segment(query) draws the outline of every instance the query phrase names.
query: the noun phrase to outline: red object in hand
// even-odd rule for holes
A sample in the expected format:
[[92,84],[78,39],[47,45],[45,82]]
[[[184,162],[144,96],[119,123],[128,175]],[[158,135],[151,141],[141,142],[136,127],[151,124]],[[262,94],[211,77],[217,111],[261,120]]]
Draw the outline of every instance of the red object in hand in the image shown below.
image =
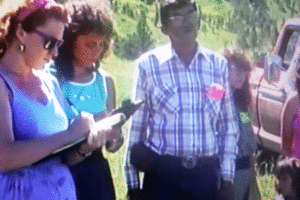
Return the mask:
[[220,101],[223,97],[225,95],[225,91],[226,91],[223,87],[223,86],[219,84],[213,83],[210,87],[207,93],[207,97],[211,99],[216,101]]

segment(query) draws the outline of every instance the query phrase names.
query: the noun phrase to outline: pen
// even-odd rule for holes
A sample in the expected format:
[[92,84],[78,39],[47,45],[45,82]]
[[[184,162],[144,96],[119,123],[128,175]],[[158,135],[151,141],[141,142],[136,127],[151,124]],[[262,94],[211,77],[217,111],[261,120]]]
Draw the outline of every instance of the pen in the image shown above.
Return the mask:
[[67,98],[66,99],[66,100],[68,103],[71,109],[76,116],[80,115],[79,114],[79,113],[71,101]]

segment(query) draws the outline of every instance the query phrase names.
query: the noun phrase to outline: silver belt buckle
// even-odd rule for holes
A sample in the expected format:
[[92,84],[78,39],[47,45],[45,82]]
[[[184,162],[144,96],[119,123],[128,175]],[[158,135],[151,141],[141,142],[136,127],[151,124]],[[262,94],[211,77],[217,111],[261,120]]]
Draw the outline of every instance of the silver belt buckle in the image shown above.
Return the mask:
[[197,165],[198,157],[196,156],[184,156],[186,157],[182,157],[182,166],[188,169],[192,169],[193,168]]

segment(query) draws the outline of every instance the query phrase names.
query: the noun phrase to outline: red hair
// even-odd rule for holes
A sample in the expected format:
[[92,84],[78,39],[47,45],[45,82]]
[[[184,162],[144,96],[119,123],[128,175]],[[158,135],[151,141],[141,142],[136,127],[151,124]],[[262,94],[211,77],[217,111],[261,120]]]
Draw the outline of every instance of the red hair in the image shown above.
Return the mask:
[[245,54],[236,49],[231,50],[227,49],[225,49],[223,53],[223,54],[228,61],[230,68],[233,64],[236,67],[248,72],[246,79],[241,89],[235,91],[234,95],[235,99],[235,100],[239,101],[243,105],[247,107],[249,105],[250,101],[250,96],[251,98],[250,91],[249,80],[249,76],[251,69],[251,64],[249,60],[247,58]]
[[[39,0],[3,0],[0,6],[0,24],[1,22],[0,31],[0,59],[4,56],[6,50],[13,42],[16,38],[16,31],[19,24],[21,24],[23,29],[27,32],[31,32],[35,30],[38,26],[42,26],[46,23],[48,19],[54,18],[67,24],[70,20],[68,12],[62,5],[58,4],[47,4],[37,9],[32,9],[33,5],[36,5]],[[23,14],[26,13],[26,15]]]

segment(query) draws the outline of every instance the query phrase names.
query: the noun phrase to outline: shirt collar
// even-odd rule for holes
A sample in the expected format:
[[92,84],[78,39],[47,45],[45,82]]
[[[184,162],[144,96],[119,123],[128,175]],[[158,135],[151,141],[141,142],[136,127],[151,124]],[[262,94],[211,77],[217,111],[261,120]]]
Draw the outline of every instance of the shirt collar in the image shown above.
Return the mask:
[[[149,53],[153,55],[156,57],[160,64],[164,63],[169,60],[173,58],[178,58],[177,52],[176,54],[174,47],[173,49],[171,43],[168,44],[157,48],[153,50],[153,51]],[[197,51],[195,56],[203,55],[204,58],[208,61],[210,61],[209,55],[211,54],[211,50],[210,50],[198,45]]]

